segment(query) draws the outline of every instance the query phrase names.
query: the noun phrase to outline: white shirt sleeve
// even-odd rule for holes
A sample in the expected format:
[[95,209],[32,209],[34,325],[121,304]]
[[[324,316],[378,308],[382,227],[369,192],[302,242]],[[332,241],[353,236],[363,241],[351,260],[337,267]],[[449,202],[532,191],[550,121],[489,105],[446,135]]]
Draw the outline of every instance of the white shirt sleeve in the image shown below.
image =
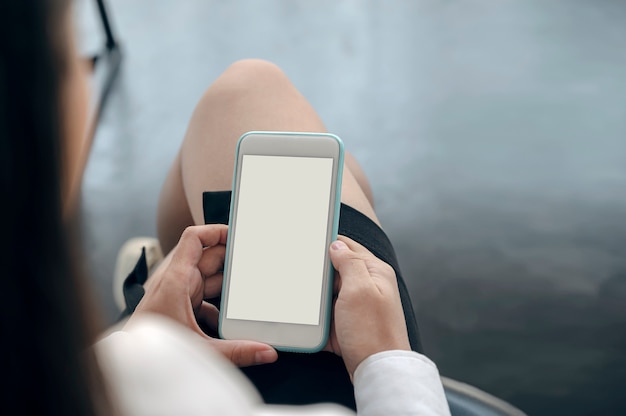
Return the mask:
[[340,416],[355,415],[350,410],[338,405],[326,404],[307,406],[272,406],[264,404],[257,390],[241,371],[194,333],[179,324],[160,316],[146,314],[122,330],[112,331],[93,346],[111,395],[120,415],[144,416],[199,415],[247,415],[264,416],[279,415]]
[[387,416],[404,415],[450,415],[449,409],[438,370],[434,363],[426,357],[415,352],[394,350],[382,352],[369,357],[358,366],[353,377],[358,415],[363,416],[383,415]]
[[110,334],[95,344],[95,350],[108,385],[112,398],[120,410],[120,414],[138,416],[147,415],[250,415],[254,407],[262,402],[261,397],[246,377],[195,334],[177,323],[161,316],[143,316],[131,325]]
[[[198,336],[182,326],[164,317],[146,315],[122,330],[114,331],[96,343],[94,349],[108,385],[111,396],[121,415],[145,416],[176,415],[245,415],[268,416],[275,415],[344,416],[355,415],[350,409],[334,404],[324,404],[305,406],[280,406],[264,404],[259,393],[242,372]],[[436,366],[425,357],[416,353],[400,351],[388,351],[371,356],[358,366],[354,376],[355,393],[359,415],[432,415],[449,414]]]

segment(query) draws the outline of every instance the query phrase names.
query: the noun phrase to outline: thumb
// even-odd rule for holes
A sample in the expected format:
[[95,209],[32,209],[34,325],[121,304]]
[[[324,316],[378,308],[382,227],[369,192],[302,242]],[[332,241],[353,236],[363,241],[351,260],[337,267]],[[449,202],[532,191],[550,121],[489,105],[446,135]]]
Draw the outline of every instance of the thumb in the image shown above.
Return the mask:
[[343,241],[337,240],[331,244],[329,252],[330,252],[330,257],[334,267],[339,273],[341,277],[341,282],[342,286],[347,284],[352,286],[370,274],[361,256],[357,253],[351,250]]
[[253,341],[237,340],[216,340],[212,341],[212,346],[221,353],[234,364],[240,367],[244,367],[254,365],[272,363],[278,358],[276,350],[269,345]]

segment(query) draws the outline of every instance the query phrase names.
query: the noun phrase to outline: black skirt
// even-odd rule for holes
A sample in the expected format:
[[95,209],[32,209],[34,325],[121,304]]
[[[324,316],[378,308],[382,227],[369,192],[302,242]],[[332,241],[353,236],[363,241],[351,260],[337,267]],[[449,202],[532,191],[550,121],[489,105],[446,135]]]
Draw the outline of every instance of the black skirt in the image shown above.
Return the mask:
[[[277,362],[270,364],[247,367],[241,369],[260,392],[266,403],[279,404],[306,404],[328,402],[337,403],[355,409],[353,386],[341,358],[332,353],[322,352],[311,354],[279,352]],[[391,266],[395,270],[411,346],[414,351],[423,352],[416,320],[410,297],[399,267],[393,246],[382,229],[368,217],[351,207],[341,203],[338,234],[346,236],[360,243],[377,257]],[[134,310],[144,294],[143,285],[148,277],[148,270],[144,252],[133,270],[124,282],[124,293],[126,308],[119,319],[127,318]],[[231,191],[203,192],[203,207],[205,223],[209,224],[213,223],[228,224],[230,207]],[[208,300],[219,307],[220,298]],[[218,337],[217,333],[207,330],[210,336]]]

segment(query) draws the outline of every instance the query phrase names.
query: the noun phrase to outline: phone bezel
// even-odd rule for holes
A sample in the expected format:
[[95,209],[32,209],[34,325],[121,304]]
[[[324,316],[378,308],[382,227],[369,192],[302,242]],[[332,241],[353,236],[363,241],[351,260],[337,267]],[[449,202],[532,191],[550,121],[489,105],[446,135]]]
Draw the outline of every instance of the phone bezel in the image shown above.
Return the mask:
[[344,153],[343,144],[340,138],[330,133],[252,131],[244,134],[239,138],[236,149],[229,222],[229,237],[227,242],[218,330],[222,339],[248,339],[270,344],[279,350],[302,352],[315,352],[321,350],[327,342],[330,326],[334,270],[327,251],[324,259],[325,263],[322,287],[319,325],[307,325],[277,322],[231,319],[226,318],[230,282],[229,273],[232,263],[232,253],[231,236],[236,232],[237,210],[239,195],[239,184],[243,155],[254,155],[308,157],[324,157],[333,159],[333,167],[326,237],[326,247],[337,237]]

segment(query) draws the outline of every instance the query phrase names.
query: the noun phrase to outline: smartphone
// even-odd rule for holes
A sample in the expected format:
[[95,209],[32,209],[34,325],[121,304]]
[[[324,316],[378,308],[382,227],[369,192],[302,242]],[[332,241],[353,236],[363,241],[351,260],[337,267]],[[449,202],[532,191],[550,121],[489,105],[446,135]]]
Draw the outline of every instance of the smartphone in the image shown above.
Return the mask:
[[248,339],[267,343],[279,350],[298,352],[317,352],[327,344],[330,323],[334,271],[328,253],[329,244],[337,237],[344,152],[341,138],[325,133],[256,132],[245,133],[238,141],[236,152],[219,322],[219,335],[225,339]]

